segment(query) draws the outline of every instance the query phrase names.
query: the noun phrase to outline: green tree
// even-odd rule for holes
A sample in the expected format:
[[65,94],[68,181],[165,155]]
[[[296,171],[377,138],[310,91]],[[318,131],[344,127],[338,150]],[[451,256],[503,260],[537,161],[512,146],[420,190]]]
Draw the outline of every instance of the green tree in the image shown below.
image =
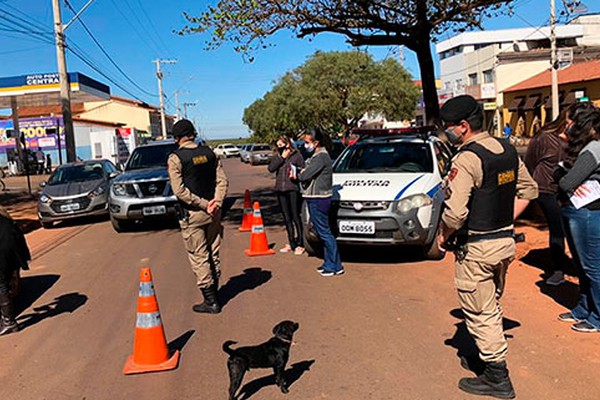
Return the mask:
[[265,96],[248,107],[244,113],[244,121],[258,138],[272,139],[272,135],[285,134],[292,136],[304,129],[317,125],[332,131],[346,133],[357,125],[360,119],[367,114],[371,116],[381,115],[390,120],[408,119],[413,118],[419,90],[406,70],[393,59],[387,59],[381,62],[375,62],[369,54],[358,51],[350,52],[317,52],[301,66],[283,76]]
[[232,43],[237,51],[248,53],[268,45],[267,39],[278,31],[291,30],[300,38],[325,32],[331,32],[344,35],[352,45],[402,45],[416,53],[420,69],[426,113],[429,120],[437,120],[439,113],[433,59],[430,48],[431,41],[449,29],[461,31],[473,27],[481,27],[482,18],[490,15],[513,0],[274,0],[270,1],[248,0],[219,0],[215,6],[209,6],[198,16],[185,14],[189,24],[181,30],[180,34],[208,32],[212,35],[207,47],[215,48],[226,42]]

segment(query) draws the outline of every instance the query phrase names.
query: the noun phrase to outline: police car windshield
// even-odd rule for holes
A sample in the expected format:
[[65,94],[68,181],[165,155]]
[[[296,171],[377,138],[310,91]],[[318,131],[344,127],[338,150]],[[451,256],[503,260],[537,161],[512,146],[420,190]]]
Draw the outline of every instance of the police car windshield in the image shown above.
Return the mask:
[[349,148],[341,157],[336,164],[334,173],[355,173],[366,172],[370,173],[385,172],[411,172],[415,173],[422,172],[429,173],[433,172],[433,162],[429,143],[397,142],[385,142],[381,143],[373,142],[368,143],[358,143]]
[[125,169],[127,171],[131,170],[158,167],[166,167],[169,154],[178,148],[178,144],[172,143],[174,144],[162,145],[155,145],[140,147],[135,149],[128,162]]

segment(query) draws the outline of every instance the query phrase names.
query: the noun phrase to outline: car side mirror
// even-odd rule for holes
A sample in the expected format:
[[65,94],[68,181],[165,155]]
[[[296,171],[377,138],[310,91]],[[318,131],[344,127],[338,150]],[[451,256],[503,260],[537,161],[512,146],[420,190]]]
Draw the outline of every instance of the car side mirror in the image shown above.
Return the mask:
[[45,181],[43,181],[39,183],[39,185],[42,189],[43,188],[47,186],[47,182]]
[[121,172],[111,172],[108,177],[110,178],[108,179],[113,179],[117,177],[120,173]]

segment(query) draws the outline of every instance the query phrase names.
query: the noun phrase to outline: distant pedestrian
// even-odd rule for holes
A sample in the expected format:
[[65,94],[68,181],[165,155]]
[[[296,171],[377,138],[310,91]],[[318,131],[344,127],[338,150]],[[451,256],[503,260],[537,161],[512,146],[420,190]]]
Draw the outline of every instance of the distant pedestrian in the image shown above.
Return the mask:
[[511,135],[513,130],[509,123],[507,122],[505,125],[504,130],[503,128],[504,137],[506,140],[510,140]]
[[204,298],[204,303],[192,306],[195,312],[217,314],[222,310],[218,298],[218,288],[221,271],[220,264],[220,250],[222,238],[221,211],[228,187],[228,180],[220,160],[209,147],[194,143],[196,130],[190,121],[184,119],[177,122],[173,127],[173,138],[180,147],[168,157],[168,171],[172,189],[179,202],[181,208],[180,225],[184,242],[193,271],[196,276],[196,283]]
[[458,387],[469,394],[486,395],[508,399],[516,397],[506,363],[507,343],[502,324],[503,316],[500,298],[504,289],[507,270],[515,255],[514,220],[537,195],[537,186],[520,160],[514,147],[505,141],[496,139],[483,130],[483,109],[472,96],[462,95],[449,100],[441,107],[441,119],[445,122],[447,138],[459,147],[446,182],[446,201],[441,223],[441,233],[437,239],[442,250],[449,247],[455,252],[455,282],[467,329],[475,341],[480,354],[474,364],[484,364],[483,372],[475,378],[464,378],[459,381]]
[[44,172],[44,167],[46,159],[45,160],[45,155],[41,148],[38,148],[37,153],[36,151],[37,169],[37,173],[39,174],[43,174]]
[[[273,157],[268,167],[269,171],[276,174],[275,190],[284,220],[288,237],[288,243],[279,251],[285,253],[293,251],[297,255],[304,254],[302,224],[300,216],[302,199],[297,178],[297,172],[305,166],[304,158],[294,146],[290,138],[286,136],[280,136],[276,141],[276,150],[277,154]],[[291,174],[294,178],[290,177]]]
[[597,184],[600,180],[600,111],[591,102],[581,102],[571,107],[567,114],[567,126],[566,135],[568,142],[565,159],[568,172],[561,177],[559,181],[560,189],[569,196],[562,209],[566,230],[573,256],[574,261],[580,270],[580,296],[578,304],[571,311],[560,315],[559,320],[566,322],[576,322],[571,328],[580,332],[600,332],[600,199],[592,197],[592,202],[580,208],[576,208],[571,199],[575,197],[584,197],[590,193],[586,185],[588,181],[593,181]]
[[545,281],[547,285],[557,286],[565,282],[563,270],[566,259],[565,248],[565,233],[558,198],[558,184],[554,181],[553,173],[562,159],[565,145],[563,140],[558,137],[566,131],[566,111],[562,111],[557,119],[546,125],[533,137],[528,146],[524,161],[530,173],[538,185],[539,193],[537,200],[547,221],[549,232],[549,245],[551,253],[551,266],[552,270]]
[[51,156],[52,155],[48,154],[46,156],[46,172],[47,174],[51,174],[52,172],[52,161]]
[[11,218],[6,209],[0,206],[0,335],[8,334],[19,330],[14,309],[11,293],[11,282],[18,274],[20,269],[29,270],[28,263],[31,259],[30,252],[23,234]]
[[305,147],[308,153],[313,155],[306,162],[306,167],[299,172],[298,177],[302,185],[304,198],[308,206],[310,217],[310,221],[316,233],[323,242],[324,246],[324,263],[317,270],[321,275],[327,277],[344,274],[344,270],[336,241],[329,224],[329,215],[331,206],[332,188],[332,161],[327,150],[332,148],[331,139],[321,129],[317,128],[304,135]]

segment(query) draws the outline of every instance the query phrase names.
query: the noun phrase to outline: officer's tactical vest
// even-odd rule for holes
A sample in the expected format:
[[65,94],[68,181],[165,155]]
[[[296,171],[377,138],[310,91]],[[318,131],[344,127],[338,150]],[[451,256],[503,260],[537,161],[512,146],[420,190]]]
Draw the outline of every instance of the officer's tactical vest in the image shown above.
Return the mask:
[[514,220],[514,201],[516,194],[516,186],[518,174],[518,155],[515,148],[505,141],[495,139],[503,146],[503,153],[495,154],[476,142],[471,143],[463,147],[460,151],[469,151],[473,153],[481,160],[483,172],[483,178],[481,187],[473,191],[469,206],[469,215],[465,225],[468,230],[479,231],[483,232],[497,230],[513,224]]
[[[181,161],[182,165],[182,176],[184,185],[194,194],[205,199],[209,200],[213,199],[215,194],[217,158],[211,149],[205,146],[199,146],[196,148],[180,148],[174,151]],[[187,208],[185,204],[182,205]]]

